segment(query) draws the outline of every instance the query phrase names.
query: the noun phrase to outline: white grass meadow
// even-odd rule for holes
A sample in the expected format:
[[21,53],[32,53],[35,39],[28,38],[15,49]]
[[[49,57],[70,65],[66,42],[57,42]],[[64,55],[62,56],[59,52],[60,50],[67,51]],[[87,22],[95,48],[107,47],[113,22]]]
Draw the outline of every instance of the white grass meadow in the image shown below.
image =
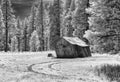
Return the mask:
[[95,74],[94,70],[96,66],[100,66],[104,64],[120,64],[119,55],[110,56],[105,54],[104,55],[98,54],[93,54],[93,57],[85,58],[64,59],[59,59],[51,57],[47,57],[48,53],[52,53],[55,57],[56,55],[54,51],[49,51],[47,52],[24,52],[20,53],[16,52],[12,53],[13,52],[4,53],[6,52],[0,52],[0,82],[105,82],[109,81],[105,79],[103,79]]

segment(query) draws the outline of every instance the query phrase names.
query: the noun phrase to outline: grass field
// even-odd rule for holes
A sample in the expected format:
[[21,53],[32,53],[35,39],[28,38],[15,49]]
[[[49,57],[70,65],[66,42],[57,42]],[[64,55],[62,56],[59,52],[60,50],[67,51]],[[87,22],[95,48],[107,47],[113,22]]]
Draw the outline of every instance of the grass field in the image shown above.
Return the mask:
[[96,55],[94,53],[93,57],[88,58],[84,58],[66,59],[48,58],[47,55],[49,53],[53,53],[55,56],[55,52],[40,52],[32,53],[34,52],[14,53],[7,53],[1,52],[0,55],[0,82],[107,82],[107,80],[105,79],[103,79],[95,74],[94,70],[96,66],[100,66],[104,64],[119,64],[119,56],[114,56],[104,55],[102,56]]

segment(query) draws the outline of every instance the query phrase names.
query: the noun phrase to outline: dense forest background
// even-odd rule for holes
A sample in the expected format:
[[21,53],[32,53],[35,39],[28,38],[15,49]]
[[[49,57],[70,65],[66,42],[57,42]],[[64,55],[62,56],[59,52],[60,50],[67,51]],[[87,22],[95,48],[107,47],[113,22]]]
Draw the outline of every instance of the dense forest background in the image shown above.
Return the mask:
[[91,48],[91,51],[95,53],[118,53],[120,49],[120,1],[118,0],[56,0],[50,1],[38,0],[31,7],[29,16],[26,15],[25,18],[22,18],[17,15],[16,15],[13,5],[12,7],[13,3],[9,0],[2,0],[0,6],[0,51],[8,51],[17,52],[30,51],[34,52],[41,51],[53,50],[55,49],[55,45],[59,38],[66,36],[69,37],[78,37],[81,39],[87,38],[89,40]]

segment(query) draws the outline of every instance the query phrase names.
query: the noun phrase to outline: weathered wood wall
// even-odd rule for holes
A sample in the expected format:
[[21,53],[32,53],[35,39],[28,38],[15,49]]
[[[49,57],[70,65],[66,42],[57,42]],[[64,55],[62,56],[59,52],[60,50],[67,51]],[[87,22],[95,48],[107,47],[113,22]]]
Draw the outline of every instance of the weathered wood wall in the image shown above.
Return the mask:
[[91,53],[89,47],[83,47],[76,45],[71,44],[65,40],[63,39],[61,39],[61,40],[57,42],[56,47],[56,53],[58,58],[70,58],[83,57],[87,57],[91,56]]

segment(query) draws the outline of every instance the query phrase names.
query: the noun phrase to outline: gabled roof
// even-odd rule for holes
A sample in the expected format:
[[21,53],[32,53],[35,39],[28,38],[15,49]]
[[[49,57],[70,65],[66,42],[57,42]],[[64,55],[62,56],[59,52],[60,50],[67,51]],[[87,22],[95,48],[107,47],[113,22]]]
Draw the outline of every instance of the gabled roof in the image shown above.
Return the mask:
[[87,43],[77,37],[62,37],[71,44],[76,45],[78,45],[84,47],[90,46],[86,44]]

